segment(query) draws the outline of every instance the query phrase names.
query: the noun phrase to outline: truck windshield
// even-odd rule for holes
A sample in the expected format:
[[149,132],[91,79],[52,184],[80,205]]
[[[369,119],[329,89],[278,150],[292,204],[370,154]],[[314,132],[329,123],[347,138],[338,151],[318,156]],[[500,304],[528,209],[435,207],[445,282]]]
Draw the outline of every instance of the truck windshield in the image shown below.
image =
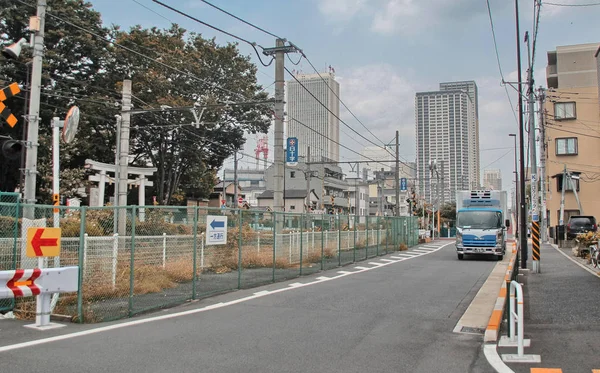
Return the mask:
[[458,213],[457,222],[457,227],[462,228],[493,229],[501,228],[502,224],[502,217],[501,212],[495,211],[474,211],[462,211]]

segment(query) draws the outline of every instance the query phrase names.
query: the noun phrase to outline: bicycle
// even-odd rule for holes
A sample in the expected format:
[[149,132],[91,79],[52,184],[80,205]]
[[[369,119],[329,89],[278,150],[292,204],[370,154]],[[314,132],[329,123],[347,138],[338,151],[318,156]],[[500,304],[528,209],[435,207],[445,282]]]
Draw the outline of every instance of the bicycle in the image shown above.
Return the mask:
[[590,249],[590,259],[591,263],[594,268],[598,268],[600,260],[600,250],[599,250],[597,241],[596,241],[589,247]]

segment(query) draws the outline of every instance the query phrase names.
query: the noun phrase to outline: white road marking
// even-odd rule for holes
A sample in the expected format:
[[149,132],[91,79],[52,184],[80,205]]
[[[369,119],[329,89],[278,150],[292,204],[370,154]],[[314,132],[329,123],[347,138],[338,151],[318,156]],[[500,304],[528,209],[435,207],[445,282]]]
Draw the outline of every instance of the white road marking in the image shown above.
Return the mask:
[[361,266],[357,266],[354,268],[362,270],[367,270],[370,268]]
[[270,292],[266,290],[262,290],[264,291],[260,291],[253,294],[255,295],[264,295],[269,293]]
[[354,272],[344,271],[337,271],[338,274],[343,274],[341,275],[350,274]]
[[316,279],[320,281],[322,281],[330,279],[330,277],[321,276],[316,278]]
[[495,369],[497,373],[514,373],[514,371],[507,366],[502,360],[498,353],[497,354],[497,349],[495,344],[485,344],[483,348],[484,350],[484,354],[489,364]]
[[389,262],[377,266],[363,269],[359,271],[352,272],[340,271],[345,273],[330,278],[322,277],[320,281],[316,281],[305,283],[295,283],[282,288],[266,292],[261,291],[249,296],[226,302],[222,302],[195,309],[145,318],[127,321],[77,332],[51,337],[45,338],[4,346],[0,346],[0,353],[19,349],[28,348],[44,344],[85,336],[91,335],[127,327],[141,325],[200,313],[229,306],[272,295],[334,280],[347,276],[354,275],[364,272],[381,268],[399,262]]
[[415,251],[409,251],[411,252],[406,252],[398,255],[418,256],[419,256],[423,254],[424,253],[413,252]]
[[570,257],[557,247],[556,248],[554,244],[551,244],[552,247],[568,259],[579,266],[597,277],[600,276],[600,273],[595,271],[584,265],[578,262],[577,260]]
[[427,254],[427,253],[431,253],[433,251],[418,250],[413,250],[412,252]]
[[384,263],[374,262],[370,262],[367,264],[378,266],[386,265]]
[[387,262],[395,262],[395,260],[392,260],[383,258],[379,260],[382,260],[380,261]]

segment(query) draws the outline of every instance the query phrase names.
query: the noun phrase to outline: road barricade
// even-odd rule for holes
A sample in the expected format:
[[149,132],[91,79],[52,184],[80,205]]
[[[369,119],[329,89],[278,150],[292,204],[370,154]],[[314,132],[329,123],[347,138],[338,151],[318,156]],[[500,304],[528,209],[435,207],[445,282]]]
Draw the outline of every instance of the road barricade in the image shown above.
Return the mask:
[[36,324],[29,326],[42,330],[62,326],[57,324],[50,324],[51,302],[51,295],[54,293],[61,293],[74,292],[78,291],[79,267],[75,266],[70,267],[50,268],[21,269],[5,271],[0,271],[0,299],[37,296],[36,315]]

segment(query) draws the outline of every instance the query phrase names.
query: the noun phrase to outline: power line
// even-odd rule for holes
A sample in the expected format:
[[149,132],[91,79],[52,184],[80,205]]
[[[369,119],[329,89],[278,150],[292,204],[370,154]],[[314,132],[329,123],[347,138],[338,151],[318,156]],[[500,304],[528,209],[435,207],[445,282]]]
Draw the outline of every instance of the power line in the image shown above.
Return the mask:
[[502,80],[502,84],[504,87],[513,115],[518,126],[519,122],[515,112],[513,104],[506,86],[504,77],[503,72],[501,66],[495,31],[492,14],[490,5],[489,0],[486,0],[491,29],[492,34],[493,38],[493,42],[496,56],[499,72]]
[[[356,130],[350,126],[337,115],[329,109],[329,107],[322,102],[293,74],[290,71],[287,67],[283,67],[301,87],[322,106],[332,115],[353,132],[360,137],[372,144],[378,147],[382,147],[381,146],[368,139]],[[357,141],[352,136],[351,138]]]
[[[212,88],[226,92],[244,99],[249,99],[241,94],[219,86],[215,83],[207,81],[192,74],[162,62],[130,48],[118,43],[117,41],[106,38],[90,30],[59,17],[49,12],[46,12],[47,15],[63,22],[108,43],[141,57],[149,60],[161,66],[169,69],[208,85]],[[20,3],[32,7],[34,6],[21,0],[15,0]],[[132,43],[140,47],[137,43]]]
[[264,49],[259,45],[257,43],[248,41],[248,40],[212,25],[201,20],[184,12],[170,6],[158,0],[151,0],[154,2],[162,6],[183,16],[208,27],[231,37],[237,40],[241,41],[250,45],[254,49],[257,56],[259,60],[263,66],[267,67],[271,65],[275,58],[273,57],[268,63],[264,63],[261,58],[256,47],[257,46],[262,49]]
[[512,152],[513,150],[511,149],[495,160],[487,165],[482,168],[484,169],[488,167],[497,162]]
[[[337,93],[333,90],[301,49],[300,51],[302,56],[296,63],[288,56],[288,58],[292,64],[297,65],[301,62],[302,57],[307,60],[307,61],[313,69],[334,95],[350,113],[373,137],[378,140],[384,145],[383,149],[389,152],[389,151],[385,146],[385,143],[372,133],[372,131],[362,123],[341,99]],[[153,1],[177,12],[178,13],[216,30],[224,33],[254,46],[257,43],[252,43],[232,34],[228,33],[205,22],[198,20],[191,16],[163,4],[157,0],[153,0]],[[205,0],[200,0],[205,3],[234,18],[271,36],[281,39],[281,38],[255,25],[250,23],[235,15],[223,9],[216,6]],[[344,124],[350,128],[345,122]],[[379,145],[372,143],[377,146]],[[368,141],[370,140],[364,138]],[[321,102],[319,102],[324,106]]]
[[141,3],[137,0],[132,0],[132,1],[146,9],[155,14],[168,21],[172,23],[176,23],[175,22],[163,15],[147,6]]
[[201,0],[201,1],[210,6],[234,18],[256,29],[277,39],[283,39],[278,36],[266,30],[247,21],[223,9],[205,0]]
[[[596,136],[573,131],[565,130],[566,129],[557,128],[553,126],[552,129],[558,131],[569,133],[576,134],[587,137],[595,138],[599,138],[600,140],[600,136]],[[546,122],[553,125],[556,125],[556,123],[554,123]]]
[[333,90],[315,67],[302,50],[301,51],[302,55],[324,83],[325,83],[328,88],[344,107],[358,122],[364,128],[376,139],[380,141],[384,145],[384,149],[386,149],[389,153],[393,155],[385,146],[386,145],[383,141],[373,134],[371,130],[362,123],[354,113],[348,107],[341,99],[337,93]]

